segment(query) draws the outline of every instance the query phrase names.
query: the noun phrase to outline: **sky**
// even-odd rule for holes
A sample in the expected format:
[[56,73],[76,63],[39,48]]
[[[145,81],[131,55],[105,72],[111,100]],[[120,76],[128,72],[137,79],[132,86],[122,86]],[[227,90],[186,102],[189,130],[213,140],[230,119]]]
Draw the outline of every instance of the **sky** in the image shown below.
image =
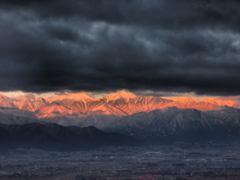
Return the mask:
[[159,94],[168,96],[187,93],[199,96],[229,96],[240,95],[240,2],[236,0],[47,0],[0,0],[0,92],[25,92],[40,93],[72,91],[85,91],[97,93],[114,92],[122,89],[142,94]]

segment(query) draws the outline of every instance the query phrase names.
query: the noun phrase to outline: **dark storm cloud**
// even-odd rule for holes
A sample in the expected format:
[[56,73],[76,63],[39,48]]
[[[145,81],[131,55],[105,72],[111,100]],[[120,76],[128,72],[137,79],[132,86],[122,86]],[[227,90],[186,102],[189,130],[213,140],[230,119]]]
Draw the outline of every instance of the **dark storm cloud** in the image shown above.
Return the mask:
[[87,0],[73,0],[69,1],[63,0],[52,0],[48,1],[34,0],[9,0],[0,2],[0,91],[20,90],[37,92],[69,90],[106,91],[111,91],[120,89],[183,92],[194,92],[200,94],[229,95],[239,94],[240,68],[240,14],[238,1],[208,0],[179,1],[175,0]]

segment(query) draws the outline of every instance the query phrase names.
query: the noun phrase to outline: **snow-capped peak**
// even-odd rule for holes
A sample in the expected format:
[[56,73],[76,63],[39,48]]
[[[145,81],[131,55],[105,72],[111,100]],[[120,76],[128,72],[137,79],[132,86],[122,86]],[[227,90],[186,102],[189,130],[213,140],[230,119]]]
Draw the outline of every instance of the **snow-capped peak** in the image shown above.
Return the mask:
[[62,100],[67,99],[78,101],[82,100],[80,101],[94,100],[95,98],[91,96],[87,93],[86,92],[72,93],[68,92],[60,95],[57,95],[48,99],[50,102]]
[[126,100],[132,99],[137,97],[135,94],[124,91],[120,91],[116,93],[113,93],[105,97],[106,100],[108,101],[112,100],[116,100],[122,98]]
[[169,99],[180,102],[186,104],[188,103],[199,102],[200,100],[190,97],[174,97],[172,98],[167,98]]

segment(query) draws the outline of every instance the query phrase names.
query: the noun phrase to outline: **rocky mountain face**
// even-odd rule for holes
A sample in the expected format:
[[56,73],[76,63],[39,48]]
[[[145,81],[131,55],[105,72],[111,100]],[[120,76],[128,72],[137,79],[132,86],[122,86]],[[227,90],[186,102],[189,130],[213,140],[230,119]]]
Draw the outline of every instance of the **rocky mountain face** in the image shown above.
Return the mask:
[[230,137],[237,141],[240,137],[240,109],[231,108],[227,107],[221,110],[205,111],[201,111],[194,109],[180,109],[176,107],[171,107],[165,109],[155,110],[148,113],[144,112],[135,114],[130,116],[123,117],[114,121],[109,123],[106,127],[106,131],[110,131],[126,134],[145,139],[153,138],[160,139],[168,139],[172,137],[174,139],[183,138],[190,140],[196,140],[196,138],[209,139],[222,139]]

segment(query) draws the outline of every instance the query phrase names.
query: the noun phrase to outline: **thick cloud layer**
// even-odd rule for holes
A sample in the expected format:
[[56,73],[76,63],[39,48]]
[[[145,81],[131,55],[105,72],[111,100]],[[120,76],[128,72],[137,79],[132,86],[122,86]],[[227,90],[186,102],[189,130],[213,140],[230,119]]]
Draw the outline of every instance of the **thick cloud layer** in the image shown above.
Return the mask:
[[40,92],[70,90],[85,91],[112,91],[120,89],[180,92],[194,92],[198,94],[221,95],[238,95],[240,87],[240,7],[239,1],[223,0],[136,0],[48,0],[1,0],[0,6],[0,91],[9,91],[20,90],[30,92]]

